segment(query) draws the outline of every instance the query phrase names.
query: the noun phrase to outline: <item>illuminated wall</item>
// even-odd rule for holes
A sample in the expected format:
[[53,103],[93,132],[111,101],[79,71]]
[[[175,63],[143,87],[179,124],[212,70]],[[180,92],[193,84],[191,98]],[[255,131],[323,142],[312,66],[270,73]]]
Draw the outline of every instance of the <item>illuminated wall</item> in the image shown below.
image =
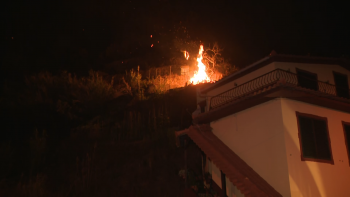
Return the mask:
[[[327,196],[331,197],[336,196],[342,197],[349,196],[350,190],[348,183],[350,183],[350,168],[342,125],[341,121],[350,122],[350,114],[322,107],[288,99],[276,99],[212,122],[211,126],[215,135],[217,136],[259,174],[263,178],[280,193],[284,196],[301,197]],[[330,164],[310,161],[301,161],[296,112],[311,114],[323,117],[327,117],[333,157],[334,161],[334,165]],[[211,169],[214,181],[221,186],[220,172],[216,167],[211,164]],[[228,181],[228,194],[234,190],[233,185]]]
[[288,171],[286,150],[284,142],[285,137],[283,128],[281,104],[280,99],[276,99],[265,103],[252,107],[240,112],[220,119],[216,121],[211,122],[211,126],[214,134],[239,156],[263,178],[280,193],[284,196],[290,196],[289,181]]
[[[341,121],[345,121],[350,122],[350,114],[322,107],[288,99],[281,99],[286,149],[291,193],[293,197],[297,197],[302,196],[306,197],[321,196],[327,196],[331,197],[335,196],[340,197],[345,197],[350,195],[350,189],[349,185],[350,181],[350,169],[343,130]],[[319,116],[328,118],[328,126],[334,163],[334,165],[326,163],[307,161],[301,161],[297,122],[295,111]]]

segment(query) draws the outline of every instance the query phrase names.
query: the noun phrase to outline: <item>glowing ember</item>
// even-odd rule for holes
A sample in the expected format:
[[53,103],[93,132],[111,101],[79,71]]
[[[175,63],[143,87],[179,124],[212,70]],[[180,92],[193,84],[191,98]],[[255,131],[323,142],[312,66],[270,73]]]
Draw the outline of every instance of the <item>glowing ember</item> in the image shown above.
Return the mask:
[[189,52],[185,51],[184,52],[184,56],[186,59],[187,61],[189,58]]
[[200,83],[209,82],[211,81],[206,72],[206,67],[202,62],[203,57],[202,57],[204,49],[203,50],[203,45],[200,45],[199,53],[197,59],[198,65],[198,71],[195,71],[194,76],[189,81],[195,85]]

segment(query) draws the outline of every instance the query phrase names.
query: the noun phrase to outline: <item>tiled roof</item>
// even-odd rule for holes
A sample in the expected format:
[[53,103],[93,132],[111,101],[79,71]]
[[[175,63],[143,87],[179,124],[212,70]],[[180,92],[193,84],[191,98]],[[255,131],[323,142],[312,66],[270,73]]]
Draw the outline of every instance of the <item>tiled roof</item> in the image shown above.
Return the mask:
[[212,161],[226,176],[246,197],[280,197],[282,196],[245,162],[236,154],[228,147],[217,137],[212,133],[211,128],[208,124],[204,124],[206,125],[192,126],[182,131],[176,132],[176,136],[187,134],[200,148]]

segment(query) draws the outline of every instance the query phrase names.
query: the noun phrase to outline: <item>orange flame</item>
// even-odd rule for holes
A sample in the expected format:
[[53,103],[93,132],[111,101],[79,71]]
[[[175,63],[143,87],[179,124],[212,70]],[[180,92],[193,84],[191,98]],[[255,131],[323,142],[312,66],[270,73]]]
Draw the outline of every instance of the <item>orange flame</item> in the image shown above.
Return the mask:
[[209,82],[211,81],[209,77],[206,72],[206,67],[203,63],[202,61],[203,57],[203,52],[204,50],[203,45],[200,45],[199,52],[197,59],[198,65],[197,63],[198,69],[198,71],[195,71],[194,76],[189,81],[195,85],[200,83]]
[[184,56],[186,59],[187,61],[189,58],[189,52],[185,51],[184,52]]

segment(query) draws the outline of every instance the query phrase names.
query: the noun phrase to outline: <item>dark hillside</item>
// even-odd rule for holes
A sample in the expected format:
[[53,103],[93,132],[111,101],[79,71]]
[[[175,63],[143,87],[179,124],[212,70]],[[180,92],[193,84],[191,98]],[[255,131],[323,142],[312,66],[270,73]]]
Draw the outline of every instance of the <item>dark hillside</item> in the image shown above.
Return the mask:
[[[196,86],[189,86],[172,90],[164,94],[150,94],[146,100],[140,100],[135,96],[125,94],[115,97],[115,92],[120,90],[112,88],[111,84],[105,81],[94,73],[85,78],[74,77],[67,73],[60,75],[52,75],[47,72],[27,77],[22,88],[15,91],[11,85],[7,85],[1,100],[1,118],[3,122],[1,132],[0,155],[1,159],[0,174],[0,196],[177,196],[183,196],[184,182],[177,173],[184,167],[183,148],[176,148],[175,144],[174,131],[185,128],[191,125],[192,120],[190,112],[196,110]],[[201,156],[197,146],[190,146],[188,166],[194,169],[200,169]]]

